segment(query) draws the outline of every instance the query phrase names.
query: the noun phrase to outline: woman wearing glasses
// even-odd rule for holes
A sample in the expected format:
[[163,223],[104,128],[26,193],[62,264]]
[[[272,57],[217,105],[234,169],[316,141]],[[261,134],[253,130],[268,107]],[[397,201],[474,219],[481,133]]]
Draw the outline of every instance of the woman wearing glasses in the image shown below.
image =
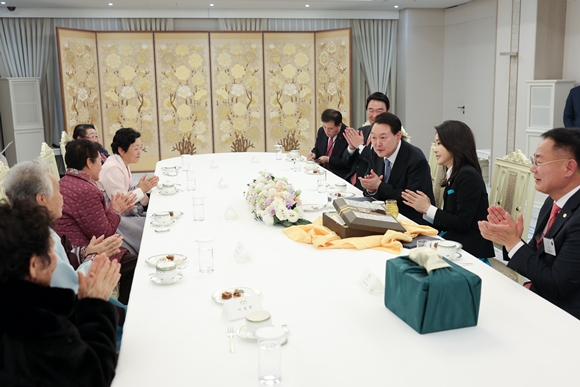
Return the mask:
[[446,121],[435,127],[436,131],[434,152],[439,165],[443,165],[446,170],[446,178],[440,183],[444,190],[444,204],[443,209],[438,209],[430,203],[429,199],[423,192],[406,190],[401,194],[405,204],[424,214],[423,217],[439,230],[445,239],[456,241],[463,245],[463,249],[478,258],[486,258],[495,256],[492,242],[485,239],[481,236],[478,226],[478,221],[487,219],[488,196],[485,184],[483,180],[476,152],[475,140],[471,129],[461,121]]

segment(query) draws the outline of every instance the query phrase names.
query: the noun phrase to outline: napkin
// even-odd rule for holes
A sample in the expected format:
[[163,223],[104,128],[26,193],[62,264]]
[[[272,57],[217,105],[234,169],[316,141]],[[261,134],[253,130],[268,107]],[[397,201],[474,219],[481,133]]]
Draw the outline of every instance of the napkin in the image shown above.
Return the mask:
[[410,250],[409,257],[411,260],[419,265],[424,267],[427,271],[428,274],[433,270],[451,266],[440,257],[435,250],[427,247],[421,247]]
[[403,247],[401,241],[405,242],[409,242],[419,234],[431,236],[437,235],[438,231],[431,227],[418,225],[412,222],[401,221],[400,224],[407,230],[405,233],[389,230],[383,235],[375,235],[363,237],[357,237],[341,239],[335,232],[322,225],[321,216],[311,224],[288,227],[282,231],[291,239],[297,242],[311,244],[318,249],[354,249],[361,250],[371,248],[386,251],[390,253],[399,254]]

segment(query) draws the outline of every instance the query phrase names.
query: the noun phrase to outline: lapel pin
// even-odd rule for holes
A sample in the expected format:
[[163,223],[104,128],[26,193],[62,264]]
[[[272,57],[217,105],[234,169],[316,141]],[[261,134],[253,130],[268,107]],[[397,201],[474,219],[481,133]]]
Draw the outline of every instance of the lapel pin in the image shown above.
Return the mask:
[[566,218],[567,216],[566,212],[564,215],[563,213],[563,218]]

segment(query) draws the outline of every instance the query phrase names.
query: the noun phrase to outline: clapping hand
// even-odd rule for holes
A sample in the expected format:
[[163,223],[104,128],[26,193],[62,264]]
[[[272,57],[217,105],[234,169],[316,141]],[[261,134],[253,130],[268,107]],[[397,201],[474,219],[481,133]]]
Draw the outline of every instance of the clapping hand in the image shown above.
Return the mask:
[[137,207],[133,204],[137,201],[137,197],[133,192],[123,193],[118,192],[113,196],[111,200],[110,207],[113,211],[117,211],[121,214],[128,210],[136,208]]
[[107,301],[111,296],[113,290],[121,277],[120,270],[120,265],[116,260],[110,261],[105,254],[101,254],[93,259],[93,262],[86,276],[81,272],[77,272],[79,282],[78,297],[79,299],[88,298],[95,298]]
[[509,251],[521,240],[521,236],[523,232],[523,215],[519,215],[516,223],[512,218],[510,214],[502,208],[498,206],[490,206],[488,209],[487,221],[479,221],[478,226],[483,237],[484,238],[493,242],[501,244]]
[[349,127],[348,126],[345,130],[344,135],[345,139],[346,139],[350,149],[353,150],[357,149],[359,146],[364,144],[364,136],[362,132],[362,131]]
[[86,249],[87,254],[105,254],[109,257],[113,256],[119,252],[123,241],[123,237],[117,234],[114,234],[105,239],[103,234],[97,238],[94,236],[92,237],[90,242]]
[[138,186],[143,192],[143,193],[147,193],[148,192],[159,183],[159,177],[155,175],[147,179],[147,175],[143,175],[139,181]]
[[361,186],[370,192],[376,192],[383,178],[383,175],[379,176],[371,169],[370,173],[363,177],[359,177],[359,180],[361,184]]

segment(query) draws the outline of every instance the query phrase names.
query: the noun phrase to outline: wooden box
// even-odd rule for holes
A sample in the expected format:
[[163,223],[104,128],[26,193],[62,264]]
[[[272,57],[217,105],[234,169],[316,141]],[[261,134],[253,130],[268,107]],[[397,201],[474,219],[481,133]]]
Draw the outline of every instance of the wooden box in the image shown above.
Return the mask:
[[393,230],[402,232],[406,231],[404,227],[400,225],[396,219],[385,210],[384,206],[366,201],[360,201],[340,198],[333,201],[333,205],[344,222],[349,229],[371,232],[372,235],[383,234],[388,230]]

